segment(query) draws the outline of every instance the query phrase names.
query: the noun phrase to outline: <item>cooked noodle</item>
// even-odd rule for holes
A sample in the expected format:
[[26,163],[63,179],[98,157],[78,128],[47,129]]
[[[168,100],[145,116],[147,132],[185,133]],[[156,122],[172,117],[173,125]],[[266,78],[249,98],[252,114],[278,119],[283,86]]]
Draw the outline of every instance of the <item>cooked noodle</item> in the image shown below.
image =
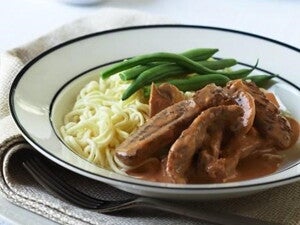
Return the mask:
[[64,140],[71,149],[89,161],[102,167],[119,173],[123,173],[118,167],[114,159],[114,149],[121,143],[134,131],[140,126],[143,125],[148,117],[149,108],[148,104],[144,101],[142,93],[138,92],[125,101],[121,101],[121,95],[130,83],[121,80],[117,74],[105,80],[96,81],[92,81],[85,86],[80,92],[77,98],[73,108],[69,113],[65,115],[64,124],[61,128],[61,133]]

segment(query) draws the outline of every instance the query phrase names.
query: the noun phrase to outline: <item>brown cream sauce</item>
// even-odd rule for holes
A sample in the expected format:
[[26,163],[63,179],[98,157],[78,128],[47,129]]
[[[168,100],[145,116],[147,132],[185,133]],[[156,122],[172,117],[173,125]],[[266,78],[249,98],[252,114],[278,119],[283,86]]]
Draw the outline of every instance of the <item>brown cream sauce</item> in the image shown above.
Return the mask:
[[[236,172],[237,172],[235,176],[226,180],[225,182],[239,181],[251,179],[265,176],[275,172],[278,168],[281,162],[280,158],[269,159],[263,156],[258,156],[254,157],[248,157],[240,161],[237,167]],[[136,169],[126,172],[131,176],[141,179],[149,181],[159,182],[172,183],[171,177],[168,177],[165,171],[165,159],[161,163],[158,159],[154,164],[154,162],[148,163]],[[204,176],[195,175],[195,171],[189,171],[188,175],[189,179],[188,183],[193,184],[208,183],[212,182]]]
[[[264,154],[253,154],[245,158],[240,160],[236,169],[236,172],[234,176],[223,181],[224,182],[242,181],[261,177],[266,176],[275,172],[276,172],[282,161],[282,157],[275,150]],[[154,159],[149,161],[138,168],[127,171],[128,175],[144,180],[158,182],[173,183],[171,178],[166,174],[166,156],[161,159]],[[199,175],[196,171],[197,171],[197,165],[193,165],[187,175],[189,184],[212,183],[211,181],[204,176]],[[299,138],[299,134],[300,126],[298,122],[292,118],[288,118],[292,128],[293,132],[293,139],[292,143],[295,144]]]

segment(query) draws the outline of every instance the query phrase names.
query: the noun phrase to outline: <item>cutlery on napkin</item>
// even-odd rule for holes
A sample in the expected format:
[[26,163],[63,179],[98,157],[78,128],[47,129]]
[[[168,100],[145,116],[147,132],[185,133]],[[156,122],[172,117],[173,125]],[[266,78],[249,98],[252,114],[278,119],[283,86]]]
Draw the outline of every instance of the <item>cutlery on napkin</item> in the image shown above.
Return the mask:
[[[13,203],[62,224],[186,224],[204,224],[196,220],[150,209],[134,209],[111,215],[101,214],[74,206],[51,195],[35,182],[22,166],[22,159],[34,150],[20,134],[9,113],[8,104],[8,95],[11,83],[16,75],[24,65],[36,56],[47,49],[64,41],[92,32],[127,26],[147,24],[172,23],[171,20],[135,11],[108,8],[100,10],[96,15],[78,20],[70,24],[65,25],[58,29],[25,45],[6,52],[1,55],[0,74],[0,164],[1,169],[0,178],[0,193]],[[300,182],[298,182],[241,198],[225,200],[216,202],[181,202],[181,204],[192,204],[196,207],[205,208],[232,213],[285,224],[300,224]],[[57,173],[75,187],[95,197],[121,198],[130,195],[104,184],[73,173],[58,166]]]

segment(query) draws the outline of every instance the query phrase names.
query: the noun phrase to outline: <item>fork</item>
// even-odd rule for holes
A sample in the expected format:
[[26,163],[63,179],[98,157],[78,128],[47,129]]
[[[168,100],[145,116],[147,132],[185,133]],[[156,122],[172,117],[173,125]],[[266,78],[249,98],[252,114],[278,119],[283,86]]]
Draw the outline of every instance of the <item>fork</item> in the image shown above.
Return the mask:
[[71,186],[64,181],[51,171],[51,169],[46,165],[48,160],[41,156],[36,154],[25,159],[23,165],[35,180],[49,192],[79,207],[92,210],[96,210],[100,213],[110,213],[136,207],[148,207],[169,212],[188,217],[198,219],[205,222],[222,225],[276,225],[276,223],[265,221],[243,216],[208,210],[198,209],[194,207],[181,206],[181,205],[168,202],[164,200],[146,197],[139,197],[129,198],[125,200],[105,200],[92,197],[82,192]]

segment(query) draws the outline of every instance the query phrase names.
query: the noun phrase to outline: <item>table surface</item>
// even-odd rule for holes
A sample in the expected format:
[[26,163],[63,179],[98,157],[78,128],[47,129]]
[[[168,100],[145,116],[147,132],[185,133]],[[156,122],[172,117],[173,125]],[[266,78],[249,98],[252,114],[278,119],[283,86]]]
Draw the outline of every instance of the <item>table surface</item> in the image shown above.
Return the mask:
[[[300,48],[300,1],[291,0],[198,0],[102,0],[99,4],[87,6],[82,6],[65,4],[57,0],[10,0],[1,2],[0,13],[0,53],[28,42],[62,25],[75,19],[95,13],[100,9],[104,7],[113,7],[133,9],[164,16],[186,24],[192,24],[221,27],[249,32],[268,37],[285,43]],[[56,224],[49,220],[14,205],[0,196],[0,225],[13,224],[28,224],[35,225],[40,224],[47,225]]]

